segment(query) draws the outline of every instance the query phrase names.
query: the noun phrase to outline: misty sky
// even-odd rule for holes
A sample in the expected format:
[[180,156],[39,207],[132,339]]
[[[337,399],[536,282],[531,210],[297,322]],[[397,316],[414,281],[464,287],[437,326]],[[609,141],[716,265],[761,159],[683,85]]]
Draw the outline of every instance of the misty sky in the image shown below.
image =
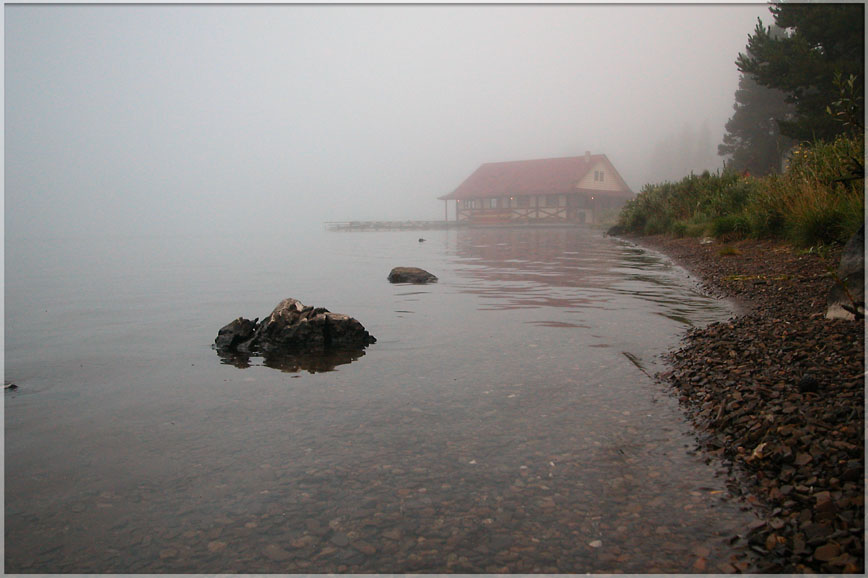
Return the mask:
[[644,183],[673,178],[652,161],[654,151],[680,134],[707,127],[713,150],[707,169],[722,166],[715,152],[731,109],[739,75],[734,62],[759,18],[772,22],[766,4],[734,5],[419,6],[167,5],[5,5],[5,221],[7,237],[88,233],[223,233],[240,238],[251,229],[321,227],[322,222],[355,219],[442,219],[443,203],[435,198],[453,190],[483,162],[606,153],[636,193]]

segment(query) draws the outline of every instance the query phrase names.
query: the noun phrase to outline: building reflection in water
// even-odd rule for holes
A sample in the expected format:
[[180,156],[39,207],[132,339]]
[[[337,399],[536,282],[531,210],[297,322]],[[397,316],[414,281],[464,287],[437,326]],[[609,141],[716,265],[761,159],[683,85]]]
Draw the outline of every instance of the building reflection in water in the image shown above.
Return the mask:
[[611,244],[600,242],[601,231],[594,228],[569,227],[486,228],[464,229],[456,231],[452,252],[460,259],[457,271],[462,279],[459,283],[459,291],[481,295],[486,301],[486,308],[506,309],[546,307],[567,308],[602,307],[613,299],[608,290],[614,280],[611,271],[614,256]]

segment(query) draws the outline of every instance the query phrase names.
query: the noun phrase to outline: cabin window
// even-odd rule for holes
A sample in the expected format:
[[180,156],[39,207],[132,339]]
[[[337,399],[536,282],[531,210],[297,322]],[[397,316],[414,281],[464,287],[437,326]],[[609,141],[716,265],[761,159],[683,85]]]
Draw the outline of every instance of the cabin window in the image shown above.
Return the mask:
[[497,200],[496,198],[492,198],[488,200],[488,207],[491,208],[497,208]]
[[518,207],[529,207],[530,203],[530,198],[526,196],[521,196],[517,198],[518,203]]
[[594,171],[594,180],[599,182],[603,182],[604,180],[604,171]]
[[546,207],[557,207],[558,205],[558,196],[556,195],[547,195],[545,201]]

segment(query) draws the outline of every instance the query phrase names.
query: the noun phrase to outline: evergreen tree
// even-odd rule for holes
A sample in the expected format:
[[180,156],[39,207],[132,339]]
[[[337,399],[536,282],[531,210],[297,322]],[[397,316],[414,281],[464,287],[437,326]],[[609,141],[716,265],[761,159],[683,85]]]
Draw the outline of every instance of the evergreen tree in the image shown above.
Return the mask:
[[[770,8],[775,20],[775,24],[786,31],[785,36],[778,36],[760,22],[749,39],[746,53],[740,54],[736,63],[742,74],[750,74],[759,85],[782,90],[787,96],[787,100],[795,106],[795,117],[791,119],[779,119],[780,133],[799,140],[830,139],[843,131],[841,124],[828,114],[826,108],[840,97],[840,82],[836,84],[835,78],[855,76],[860,92],[857,96],[861,104],[864,78],[864,7],[863,3],[839,4],[777,2]],[[859,116],[864,115],[864,106],[860,104]]]
[[785,95],[782,91],[765,87],[758,84],[750,74],[741,74],[739,87],[735,94],[734,113],[725,125],[726,133],[723,138],[723,143],[718,146],[718,155],[730,157],[725,164],[726,168],[739,172],[746,172],[758,176],[779,172],[783,155],[791,148],[794,142],[780,133],[778,119],[785,120],[792,117],[794,107],[786,102]]

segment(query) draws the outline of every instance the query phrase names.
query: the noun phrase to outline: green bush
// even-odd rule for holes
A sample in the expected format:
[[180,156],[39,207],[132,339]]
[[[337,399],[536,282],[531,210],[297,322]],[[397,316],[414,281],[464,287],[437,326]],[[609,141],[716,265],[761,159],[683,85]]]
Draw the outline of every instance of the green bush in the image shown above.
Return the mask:
[[778,238],[783,236],[785,232],[786,221],[783,215],[778,211],[766,211],[748,212],[746,218],[749,226],[750,236],[757,238]]
[[864,180],[861,176],[864,145],[864,138],[840,136],[830,143],[802,144],[794,150],[786,173],[756,179],[728,172],[687,176],[680,181],[645,185],[637,196],[624,206],[618,217],[617,226],[625,231],[646,235],[663,233],[680,237],[710,234],[727,240],[744,237],[785,239],[802,246],[844,242],[857,230],[864,220]]
[[680,236],[684,235],[697,236],[702,235],[712,219],[741,211],[754,185],[739,176],[731,173],[715,174],[705,172],[699,176],[691,174],[680,181],[645,185],[637,197],[626,205],[619,216],[618,225],[631,232],[645,234],[665,233]]
[[829,143],[821,141],[813,143],[804,143],[794,148],[786,170],[785,176],[795,180],[802,180],[818,183],[822,186],[832,186],[836,180],[853,175],[860,169],[864,159],[864,138],[857,138],[841,135]]
[[731,214],[718,217],[713,220],[711,224],[711,233],[714,237],[732,240],[747,237],[751,230],[750,224],[747,218],[740,214]]
[[688,223],[685,233],[686,238],[687,237],[695,238],[699,237],[703,237],[707,235],[708,226],[706,222],[700,222],[696,223]]
[[794,243],[801,246],[808,246],[819,244],[845,243],[849,237],[845,227],[846,217],[835,207],[826,205],[826,206],[817,207],[813,210],[800,216],[798,220],[793,221],[790,227],[789,236]]
[[807,247],[819,244],[845,243],[864,221],[864,179],[860,178],[861,160],[864,155],[864,139],[840,136],[831,143],[818,142],[811,145],[802,144],[794,150],[788,169],[783,175],[763,180],[761,194],[756,196],[748,208],[754,228],[762,227],[766,236],[784,238],[799,246]]
[[652,215],[645,223],[643,230],[643,235],[651,235],[664,234],[669,232],[670,224],[666,216],[662,215]]

